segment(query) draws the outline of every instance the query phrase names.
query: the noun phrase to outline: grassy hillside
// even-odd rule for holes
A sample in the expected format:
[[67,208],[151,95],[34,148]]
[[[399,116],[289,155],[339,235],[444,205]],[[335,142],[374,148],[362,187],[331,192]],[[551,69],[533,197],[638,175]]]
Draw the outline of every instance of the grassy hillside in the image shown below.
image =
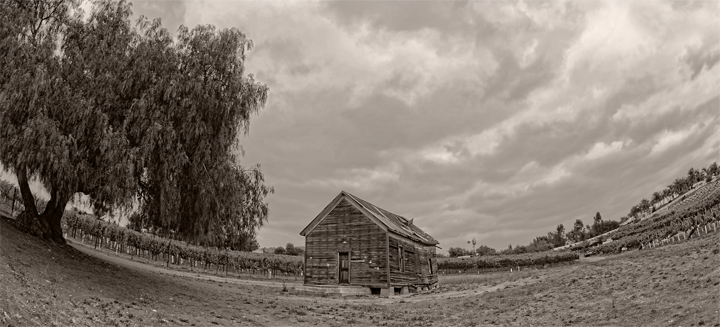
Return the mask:
[[621,226],[617,229],[598,238],[564,247],[571,250],[582,251],[591,251],[597,253],[620,253],[623,248],[630,249],[645,248],[650,244],[667,240],[683,241],[694,234],[701,227],[720,223],[720,179],[702,187],[692,193],[680,197],[681,200],[674,203],[666,209],[657,212],[648,218],[629,224]]

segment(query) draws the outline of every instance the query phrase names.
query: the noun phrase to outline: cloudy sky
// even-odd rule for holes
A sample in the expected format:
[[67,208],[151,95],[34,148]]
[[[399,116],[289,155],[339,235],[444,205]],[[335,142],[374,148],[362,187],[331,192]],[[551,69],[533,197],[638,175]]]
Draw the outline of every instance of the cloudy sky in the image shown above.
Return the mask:
[[259,231],[260,246],[303,245],[304,240],[298,233],[343,189],[386,209],[409,218],[441,242],[441,247],[466,246],[469,239],[497,248],[527,243],[562,223],[569,227],[578,217],[587,223],[598,210],[605,219],[619,219],[635,204],[694,167],[705,167],[720,155],[720,13],[719,2],[618,1],[488,2],[377,1],[365,2],[256,1],[134,2],[134,14],[160,18],[172,32],[183,25],[212,24],[220,28],[234,27],[246,33],[256,44],[247,61],[247,69],[271,88],[266,108],[251,120],[250,134],[242,140],[246,165],[259,163],[276,193],[270,197],[269,223]]
[[259,231],[260,246],[304,245],[299,233],[342,189],[408,218],[439,240],[444,251],[453,246],[466,246],[469,239],[496,248],[525,244],[561,223],[570,226],[578,217],[588,224],[598,210],[605,219],[619,219],[635,204],[694,167],[705,167],[720,155],[720,1],[555,1],[551,2],[429,1],[361,2],[261,1],[134,1],[134,14],[160,18],[172,32],[183,25],[212,24],[220,28],[237,27],[255,42],[246,64],[247,69],[270,88],[268,103],[258,116],[252,117],[250,134],[241,140],[245,151],[244,165],[259,163],[276,193],[269,197],[270,208],[269,223]]

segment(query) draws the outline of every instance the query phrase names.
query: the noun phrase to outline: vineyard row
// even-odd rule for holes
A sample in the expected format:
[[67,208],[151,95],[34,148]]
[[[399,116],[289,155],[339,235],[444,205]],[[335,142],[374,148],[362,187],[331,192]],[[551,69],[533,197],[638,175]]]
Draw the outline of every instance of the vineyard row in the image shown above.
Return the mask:
[[[266,254],[227,250],[210,247],[201,247],[142,233],[84,215],[68,212],[63,219],[63,229],[68,237],[74,238],[84,243],[133,256],[143,257],[149,260],[163,260],[168,265],[180,265],[191,269],[199,267],[208,270],[239,272],[269,271],[272,275],[282,274],[287,275],[303,275],[303,258],[298,256]],[[445,271],[461,271],[493,268],[541,266],[579,259],[578,255],[571,252],[550,252],[487,256],[464,259],[450,258],[438,258],[438,269]]]
[[68,212],[63,219],[63,229],[66,233],[66,237],[71,237],[92,245],[132,256],[142,257],[149,260],[165,261],[167,265],[185,266],[191,269],[199,267],[203,269],[237,273],[246,272],[268,272],[272,275],[282,274],[287,275],[302,275],[303,265],[301,257],[226,250],[212,247],[204,247],[196,246],[177,241],[142,233],[84,215],[79,215]]
[[682,240],[686,239],[701,227],[716,222],[720,221],[720,189],[716,188],[704,198],[698,201],[692,206],[688,206],[682,209],[670,211],[657,217],[620,227],[617,231],[607,235],[612,241],[594,247],[586,245],[570,248],[575,251],[585,251],[590,250],[596,253],[618,253],[625,249],[639,248],[643,245],[655,243],[659,240],[672,239],[681,240],[677,235],[682,235]]

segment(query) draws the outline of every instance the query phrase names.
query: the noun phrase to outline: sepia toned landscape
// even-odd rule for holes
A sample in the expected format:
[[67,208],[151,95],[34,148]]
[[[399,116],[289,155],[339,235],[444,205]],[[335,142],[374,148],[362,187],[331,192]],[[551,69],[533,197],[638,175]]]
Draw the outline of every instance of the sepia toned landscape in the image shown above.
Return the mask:
[[398,1],[0,0],[0,225],[0,326],[669,326],[720,326],[720,29],[720,1],[578,1]]

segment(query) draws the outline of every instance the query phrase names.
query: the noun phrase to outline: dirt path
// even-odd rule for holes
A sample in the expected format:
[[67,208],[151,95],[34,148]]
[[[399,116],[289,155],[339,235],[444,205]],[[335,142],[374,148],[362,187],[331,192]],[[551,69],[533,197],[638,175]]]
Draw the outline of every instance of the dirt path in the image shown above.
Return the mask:
[[596,255],[588,257],[582,256],[580,257],[580,261],[583,262],[593,262],[602,261],[611,258],[615,258],[615,259],[624,257],[640,250],[629,250],[623,252],[619,254],[615,254],[608,256],[602,256]]
[[224,283],[228,283],[240,285],[259,286],[277,288],[281,288],[285,285],[294,283],[290,281],[283,282],[274,281],[249,280],[208,275],[204,274],[180,271],[158,267],[133,260],[129,260],[121,257],[96,250],[89,245],[74,242],[70,245],[79,251],[96,258],[113,264],[131,269],[147,271],[162,274],[196,279]]
[[[290,290],[299,283],[239,279],[208,275],[163,268],[128,259],[101,251],[95,250],[92,246],[80,243],[72,243],[71,245],[78,250],[88,255],[115,265],[122,266],[126,268],[151,272],[161,274],[222,283],[227,283],[239,285],[268,287],[282,289],[285,284]],[[481,286],[471,289],[438,293],[414,294],[382,298],[374,297],[352,297],[346,298],[342,302],[349,304],[364,304],[385,305],[394,304],[399,302],[406,303],[413,303],[451,299],[455,299],[487,293],[514,287],[521,287],[540,281],[540,278],[530,277],[514,281],[508,281],[490,286]],[[298,295],[294,300],[303,301],[311,300],[321,303],[330,303],[337,302],[337,298],[326,298],[310,295]]]
[[403,296],[395,296],[387,298],[364,298],[350,299],[345,302],[352,304],[366,304],[371,303],[375,305],[388,305],[398,303],[413,303],[430,302],[453,299],[459,299],[483,294],[515,287],[521,287],[538,282],[540,278],[529,277],[518,280],[502,282],[496,285],[490,286],[479,286],[475,288],[457,291],[451,291],[438,293],[420,294],[414,294]]

